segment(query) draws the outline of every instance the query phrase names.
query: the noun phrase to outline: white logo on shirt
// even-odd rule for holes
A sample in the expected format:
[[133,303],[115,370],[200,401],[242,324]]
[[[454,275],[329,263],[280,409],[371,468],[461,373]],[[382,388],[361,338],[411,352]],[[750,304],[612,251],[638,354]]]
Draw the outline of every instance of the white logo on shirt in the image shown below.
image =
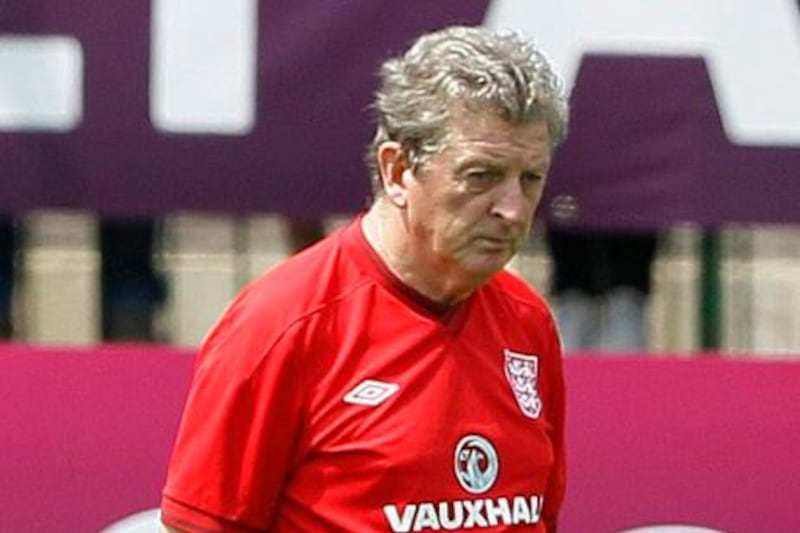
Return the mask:
[[399,384],[383,382],[377,380],[367,379],[362,382],[344,396],[344,402],[357,405],[376,406],[380,404],[386,400],[399,390]]
[[[484,498],[410,502],[401,504],[391,503],[383,506],[383,513],[392,532],[406,533],[429,530],[442,530],[449,531],[473,529],[494,528],[498,526],[531,525],[541,522],[544,499],[541,495],[530,495],[519,494]],[[462,488],[473,495],[488,492],[498,479],[499,467],[498,454],[493,444],[485,437],[469,433],[456,444],[454,458],[455,476]]]
[[525,415],[534,419],[540,417],[542,406],[542,402],[536,387],[538,375],[538,364],[539,360],[538,356],[518,353],[505,349],[505,374],[520,408]]
[[461,486],[467,491],[474,494],[479,494],[488,491],[496,480],[499,468],[499,461],[497,453],[490,441],[480,435],[467,435],[459,441],[456,447],[454,462],[456,476]]

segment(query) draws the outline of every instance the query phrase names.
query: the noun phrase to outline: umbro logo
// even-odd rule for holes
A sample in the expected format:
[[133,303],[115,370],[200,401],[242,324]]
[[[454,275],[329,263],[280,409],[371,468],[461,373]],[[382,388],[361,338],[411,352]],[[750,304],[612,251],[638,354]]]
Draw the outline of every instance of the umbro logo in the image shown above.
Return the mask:
[[362,382],[344,396],[344,402],[357,405],[376,406],[380,404],[396,393],[399,388],[398,384],[383,382],[371,379],[367,379]]

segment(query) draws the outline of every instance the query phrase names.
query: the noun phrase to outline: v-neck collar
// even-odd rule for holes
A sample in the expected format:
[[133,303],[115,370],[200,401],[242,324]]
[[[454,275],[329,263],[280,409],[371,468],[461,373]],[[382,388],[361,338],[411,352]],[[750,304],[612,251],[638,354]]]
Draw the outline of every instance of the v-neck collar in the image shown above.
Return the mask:
[[442,304],[431,299],[403,282],[398,276],[394,274],[378,253],[367,240],[362,227],[362,219],[365,213],[361,212],[343,232],[343,239],[348,250],[360,269],[369,275],[384,288],[416,312],[435,320],[441,323],[451,331],[459,329],[467,317],[467,311],[474,297],[474,293],[463,301],[453,305]]

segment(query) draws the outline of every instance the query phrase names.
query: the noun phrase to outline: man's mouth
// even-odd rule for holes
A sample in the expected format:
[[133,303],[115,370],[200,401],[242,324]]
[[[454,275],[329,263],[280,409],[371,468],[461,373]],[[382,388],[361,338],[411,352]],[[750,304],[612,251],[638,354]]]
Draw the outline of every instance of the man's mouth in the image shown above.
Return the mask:
[[510,248],[514,246],[515,240],[511,238],[507,237],[479,236],[474,240],[479,244],[483,246],[488,248],[499,249],[505,249]]

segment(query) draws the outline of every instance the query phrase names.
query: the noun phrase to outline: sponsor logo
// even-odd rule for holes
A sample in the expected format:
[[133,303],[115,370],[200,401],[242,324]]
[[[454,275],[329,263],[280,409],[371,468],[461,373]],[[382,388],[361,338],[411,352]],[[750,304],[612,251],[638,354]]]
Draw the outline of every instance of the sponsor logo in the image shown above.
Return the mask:
[[[447,501],[428,501],[409,503],[404,505],[388,504],[383,507],[383,511],[392,532],[404,532],[430,530],[454,530],[495,527],[499,525],[528,525],[538,523],[541,519],[543,504],[543,496],[514,495],[509,497],[462,499]],[[455,476],[462,488],[472,494],[480,494],[489,490],[497,479],[499,468],[499,458],[494,446],[488,439],[479,435],[471,434],[463,437],[455,446],[454,461]]]
[[511,498],[501,497],[494,499],[483,499],[412,503],[404,506],[401,512],[397,505],[385,505],[383,510],[391,530],[395,532],[404,532],[430,530],[453,530],[495,527],[499,525],[527,525],[539,523],[541,517],[543,502],[543,496],[515,496]]
[[505,374],[512,391],[523,414],[534,419],[540,416],[542,408],[542,402],[536,387],[537,383],[539,358],[534,355],[530,355],[514,352],[510,350],[504,350],[505,360]]
[[380,404],[386,400],[399,390],[399,384],[388,383],[370,379],[367,379],[362,382],[344,396],[344,402],[357,405],[376,406]]
[[455,449],[454,465],[456,477],[463,489],[472,494],[483,493],[490,489],[496,480],[499,469],[499,458],[493,445],[484,437],[477,435],[468,435],[460,440]]

